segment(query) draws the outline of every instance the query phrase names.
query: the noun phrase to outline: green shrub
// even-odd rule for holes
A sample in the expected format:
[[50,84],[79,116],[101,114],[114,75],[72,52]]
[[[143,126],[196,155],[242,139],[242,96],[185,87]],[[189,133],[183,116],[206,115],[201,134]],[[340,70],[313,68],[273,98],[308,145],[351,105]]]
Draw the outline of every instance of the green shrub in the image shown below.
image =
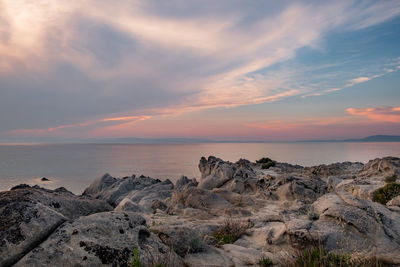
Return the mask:
[[396,182],[397,178],[397,175],[391,175],[393,176],[389,176],[385,177],[384,181],[387,183],[391,183]]
[[380,203],[384,205],[393,198],[399,195],[400,195],[400,183],[389,183],[385,185],[385,186],[378,189],[373,192],[373,196],[372,200],[375,202],[376,202]]
[[273,160],[267,157],[264,157],[260,159],[255,162],[260,164],[264,163],[275,162]]
[[135,248],[133,254],[133,255],[131,263],[131,267],[142,267],[143,265],[141,261],[140,262],[140,257],[138,248]]
[[245,222],[239,220],[227,219],[221,227],[216,230],[213,234],[213,235],[216,239],[218,242],[218,246],[225,244],[230,244],[234,242],[240,238],[246,231],[250,226],[250,221]]
[[319,214],[314,211],[314,209],[310,209],[307,214],[309,220],[318,220],[319,218]]
[[273,264],[271,260],[267,257],[264,257],[260,259],[258,263],[259,266],[263,267],[272,266]]
[[269,162],[267,163],[263,163],[261,166],[262,169],[269,169],[270,167],[274,167],[275,166],[275,162]]

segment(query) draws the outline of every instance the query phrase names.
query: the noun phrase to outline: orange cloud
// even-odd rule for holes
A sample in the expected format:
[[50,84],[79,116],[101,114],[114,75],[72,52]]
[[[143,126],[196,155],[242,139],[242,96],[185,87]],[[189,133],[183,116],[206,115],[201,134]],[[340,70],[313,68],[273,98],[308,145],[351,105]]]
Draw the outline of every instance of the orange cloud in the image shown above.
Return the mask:
[[400,123],[400,107],[380,106],[382,107],[368,108],[349,108],[345,110],[348,114],[360,116],[364,116],[370,119],[375,120],[389,122]]
[[146,120],[151,118],[151,116],[124,116],[120,117],[112,117],[95,120],[80,123],[61,125],[44,129],[20,129],[14,130],[10,132],[11,134],[22,135],[41,135],[49,133],[57,132],[64,129],[73,128],[79,128],[91,126],[100,126],[107,123],[116,123],[117,125],[121,124],[122,125],[128,123],[135,123],[141,121]]

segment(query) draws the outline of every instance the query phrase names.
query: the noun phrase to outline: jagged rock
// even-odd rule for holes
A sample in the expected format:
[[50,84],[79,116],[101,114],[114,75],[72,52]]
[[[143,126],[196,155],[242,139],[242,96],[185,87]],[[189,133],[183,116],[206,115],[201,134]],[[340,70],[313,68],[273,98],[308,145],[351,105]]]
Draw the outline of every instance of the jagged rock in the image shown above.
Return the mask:
[[185,176],[181,176],[176,182],[174,187],[177,191],[178,190],[182,188],[186,185],[189,186],[196,186],[198,185],[198,181],[197,183],[196,179],[189,179]]
[[155,179],[148,177],[143,176],[137,177],[134,174],[130,177],[126,177],[119,179],[112,177],[108,174],[106,174],[101,177],[97,178],[89,187],[85,189],[83,195],[87,195],[92,197],[104,200],[114,207],[118,205],[120,201],[133,191],[138,191],[144,188],[162,182],[158,179]]
[[143,217],[135,213],[117,212],[103,212],[84,217],[81,217],[73,222],[65,223],[60,227],[45,241],[34,249],[19,261],[15,266],[126,266],[130,263],[133,252],[136,247],[139,251],[140,259],[145,265],[153,265],[157,263],[167,263],[173,266],[181,266],[183,261],[172,251],[164,245],[153,235],[149,231],[145,226],[146,222]]
[[118,205],[114,210],[117,211],[121,211],[138,212],[144,212],[144,208],[141,206],[135,203],[128,198],[124,198]]
[[157,199],[153,199],[152,201],[151,208],[153,211],[153,212],[157,212],[155,211],[159,210],[165,211],[167,209],[167,205],[163,202]]
[[164,201],[172,196],[174,186],[171,181],[167,179],[167,180],[147,186],[141,190],[134,190],[125,197],[129,199],[133,202],[136,203],[142,207],[147,212],[153,212],[152,206],[154,200]]
[[338,184],[336,187],[337,190],[341,189],[349,192],[359,198],[368,199],[372,199],[373,192],[379,188],[384,186],[388,179],[394,181],[400,176],[400,159],[395,157],[386,157],[384,158],[379,158],[369,161],[357,175],[356,179],[349,180],[345,180]]
[[391,176],[395,176],[400,177],[400,158],[394,157],[386,157],[382,158],[379,158],[372,160],[369,161],[360,172],[359,175],[364,177],[379,176],[386,177]]
[[227,189],[233,192],[242,193],[246,191],[249,192],[254,192],[257,188],[256,184],[257,180],[256,174],[251,165],[249,161],[242,159],[235,163],[226,162],[216,157],[210,156],[207,160],[203,157],[200,161],[199,165],[199,169],[202,175],[202,177],[198,186],[198,188],[212,190],[210,189],[222,187]]
[[65,221],[98,212],[113,210],[106,202],[99,200],[95,200],[76,196],[63,188],[51,190],[36,187],[22,186],[17,186],[10,191],[0,192],[0,266],[9,266],[16,262],[29,251],[45,239],[60,225]]
[[316,166],[311,167],[307,167],[303,169],[302,173],[308,176],[314,176],[312,175],[318,176],[322,178],[334,177],[342,179],[347,179],[354,178],[358,173],[364,166],[364,164],[360,162],[343,162],[339,163],[335,163],[327,165],[324,164]]
[[309,178],[304,178],[292,177],[282,177],[276,181],[275,187],[278,186],[276,190],[276,194],[281,201],[287,201],[299,200],[307,202],[312,202],[316,200],[320,196],[327,192],[327,186],[324,181],[317,177]]

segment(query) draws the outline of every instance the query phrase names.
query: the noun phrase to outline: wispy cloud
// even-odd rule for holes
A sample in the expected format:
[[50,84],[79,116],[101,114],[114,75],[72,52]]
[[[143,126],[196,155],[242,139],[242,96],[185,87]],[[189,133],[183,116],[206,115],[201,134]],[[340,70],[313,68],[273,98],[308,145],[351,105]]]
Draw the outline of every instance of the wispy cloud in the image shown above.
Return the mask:
[[[4,113],[11,108],[10,100],[18,99],[20,105],[25,107],[24,115],[16,112],[15,119],[0,120],[0,130],[27,132],[31,127],[32,121],[39,120],[44,130],[31,130],[48,133],[77,128],[103,127],[105,123],[123,124],[136,121],[140,118],[180,114],[197,110],[220,107],[232,107],[270,102],[298,95],[320,95],[374,79],[380,75],[361,74],[339,86],[320,87],[307,81],[300,85],[297,78],[303,74],[294,69],[272,70],[276,65],[293,59],[301,48],[318,48],[321,41],[332,32],[359,30],[385,21],[400,14],[400,3],[396,1],[366,1],[361,4],[357,1],[311,2],[297,2],[290,4],[273,3],[274,13],[263,12],[250,8],[249,4],[225,2],[209,5],[205,2],[201,10],[190,9],[192,15],[173,9],[161,10],[153,1],[123,1],[113,2],[89,0],[82,1],[18,0],[3,0],[0,4],[0,83],[5,87],[0,106],[0,112]],[[123,119],[111,118],[107,120],[97,120],[98,116],[106,117],[110,114],[130,114]],[[390,66],[391,71],[397,70],[397,66]],[[218,4],[225,8],[214,9]]]

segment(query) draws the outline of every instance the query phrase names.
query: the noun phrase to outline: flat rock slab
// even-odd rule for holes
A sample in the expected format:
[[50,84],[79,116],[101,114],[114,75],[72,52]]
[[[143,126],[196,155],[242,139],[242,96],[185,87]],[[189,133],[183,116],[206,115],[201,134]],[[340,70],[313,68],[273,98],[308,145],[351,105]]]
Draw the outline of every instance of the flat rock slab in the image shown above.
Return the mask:
[[44,242],[33,250],[18,262],[15,266],[128,266],[132,259],[133,252],[137,248],[139,252],[141,261],[146,264],[164,263],[166,259],[174,266],[180,266],[181,262],[178,256],[172,252],[155,237],[149,231],[146,227],[146,222],[144,218],[136,213],[124,212],[103,212],[84,217],[81,217],[73,222],[66,222],[60,227]]

